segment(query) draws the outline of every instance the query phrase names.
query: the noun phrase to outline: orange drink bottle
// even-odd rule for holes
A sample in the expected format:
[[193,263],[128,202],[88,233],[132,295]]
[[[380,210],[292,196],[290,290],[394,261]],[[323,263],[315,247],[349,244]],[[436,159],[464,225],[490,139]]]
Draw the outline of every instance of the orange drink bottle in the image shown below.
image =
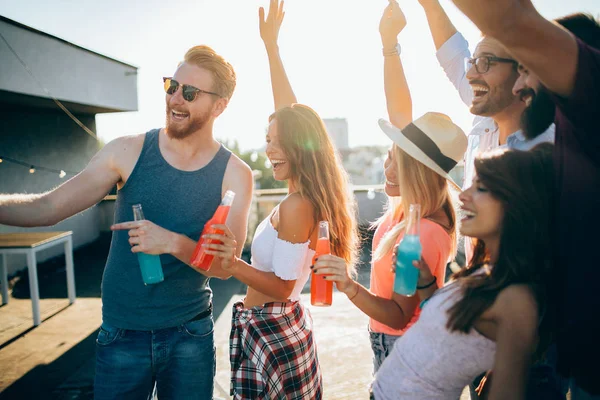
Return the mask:
[[225,224],[232,203],[235,196],[233,191],[228,190],[225,195],[212,218],[208,221],[206,223],[203,229],[200,239],[197,244],[193,254],[190,260],[190,264],[195,267],[203,270],[208,271],[214,258],[214,255],[205,253],[205,249],[202,245],[206,243],[215,243],[222,244],[222,241],[210,239],[206,240],[202,238],[205,234],[210,233],[220,234],[225,233],[221,230],[212,228],[212,225],[217,224]]
[[[316,274],[313,272],[311,276],[311,304],[315,306],[331,306],[332,302],[333,282],[323,279],[328,274]],[[321,221],[319,224],[319,232],[315,255],[312,261],[313,265],[314,265],[316,258],[322,255],[331,254],[329,236],[329,226],[327,221]]]

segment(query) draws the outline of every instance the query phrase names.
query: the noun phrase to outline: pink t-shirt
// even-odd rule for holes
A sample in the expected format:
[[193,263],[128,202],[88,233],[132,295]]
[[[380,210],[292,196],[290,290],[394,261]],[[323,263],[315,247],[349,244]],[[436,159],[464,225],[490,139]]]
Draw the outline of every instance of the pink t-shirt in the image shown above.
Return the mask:
[[[452,240],[449,234],[438,224],[426,219],[421,219],[420,230],[420,239],[422,246],[422,256],[430,268],[433,275],[437,278],[437,282],[443,285],[445,278],[446,265],[449,260],[452,244]],[[373,262],[371,270],[371,278],[370,291],[382,298],[391,299],[393,289],[394,275],[391,271],[392,261],[392,251],[380,259]],[[394,335],[401,335],[415,323],[420,315],[421,309],[417,307],[413,316],[405,328],[398,330],[393,329],[371,318],[370,323],[370,331]],[[372,248],[374,253],[382,238],[395,224],[390,214],[377,228],[374,235]],[[401,232],[398,238],[398,244],[405,234]]]

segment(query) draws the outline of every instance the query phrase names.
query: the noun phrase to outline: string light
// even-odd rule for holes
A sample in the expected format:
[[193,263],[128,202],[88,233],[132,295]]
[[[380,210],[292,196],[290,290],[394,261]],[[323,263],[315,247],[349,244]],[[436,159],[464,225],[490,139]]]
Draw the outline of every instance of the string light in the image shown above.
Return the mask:
[[61,170],[31,164],[24,161],[18,160],[3,156],[0,156],[0,163],[1,165],[4,161],[22,166],[28,168],[30,174],[33,174],[39,170],[58,174],[59,178],[63,179],[67,174],[75,175],[79,172],[67,171],[60,169]]

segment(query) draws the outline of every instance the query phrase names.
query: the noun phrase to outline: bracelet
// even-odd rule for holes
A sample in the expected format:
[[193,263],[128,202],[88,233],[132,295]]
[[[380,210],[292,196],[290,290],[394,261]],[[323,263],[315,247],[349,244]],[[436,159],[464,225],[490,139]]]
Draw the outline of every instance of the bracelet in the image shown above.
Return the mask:
[[356,290],[355,294],[351,297],[347,297],[350,299],[348,300],[353,300],[358,294],[360,289],[359,285],[360,286],[357,282],[355,282]]
[[437,278],[438,277],[434,277],[434,279],[429,283],[423,286],[417,286],[417,289],[424,289],[428,288],[434,284],[436,282]]
[[401,52],[401,48],[399,43],[398,43],[390,50],[382,49],[382,53],[384,57],[395,56],[399,56]]

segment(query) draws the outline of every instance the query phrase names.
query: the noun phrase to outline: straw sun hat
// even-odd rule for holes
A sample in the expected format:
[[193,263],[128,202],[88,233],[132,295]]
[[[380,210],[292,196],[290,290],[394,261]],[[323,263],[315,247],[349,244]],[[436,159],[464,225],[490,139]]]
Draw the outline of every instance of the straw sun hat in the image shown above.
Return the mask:
[[379,119],[379,126],[391,140],[409,155],[449,181],[457,190],[461,190],[460,186],[454,182],[449,173],[463,157],[467,148],[467,138],[462,129],[452,122],[448,116],[440,113],[428,112],[405,127],[400,129],[383,119]]

